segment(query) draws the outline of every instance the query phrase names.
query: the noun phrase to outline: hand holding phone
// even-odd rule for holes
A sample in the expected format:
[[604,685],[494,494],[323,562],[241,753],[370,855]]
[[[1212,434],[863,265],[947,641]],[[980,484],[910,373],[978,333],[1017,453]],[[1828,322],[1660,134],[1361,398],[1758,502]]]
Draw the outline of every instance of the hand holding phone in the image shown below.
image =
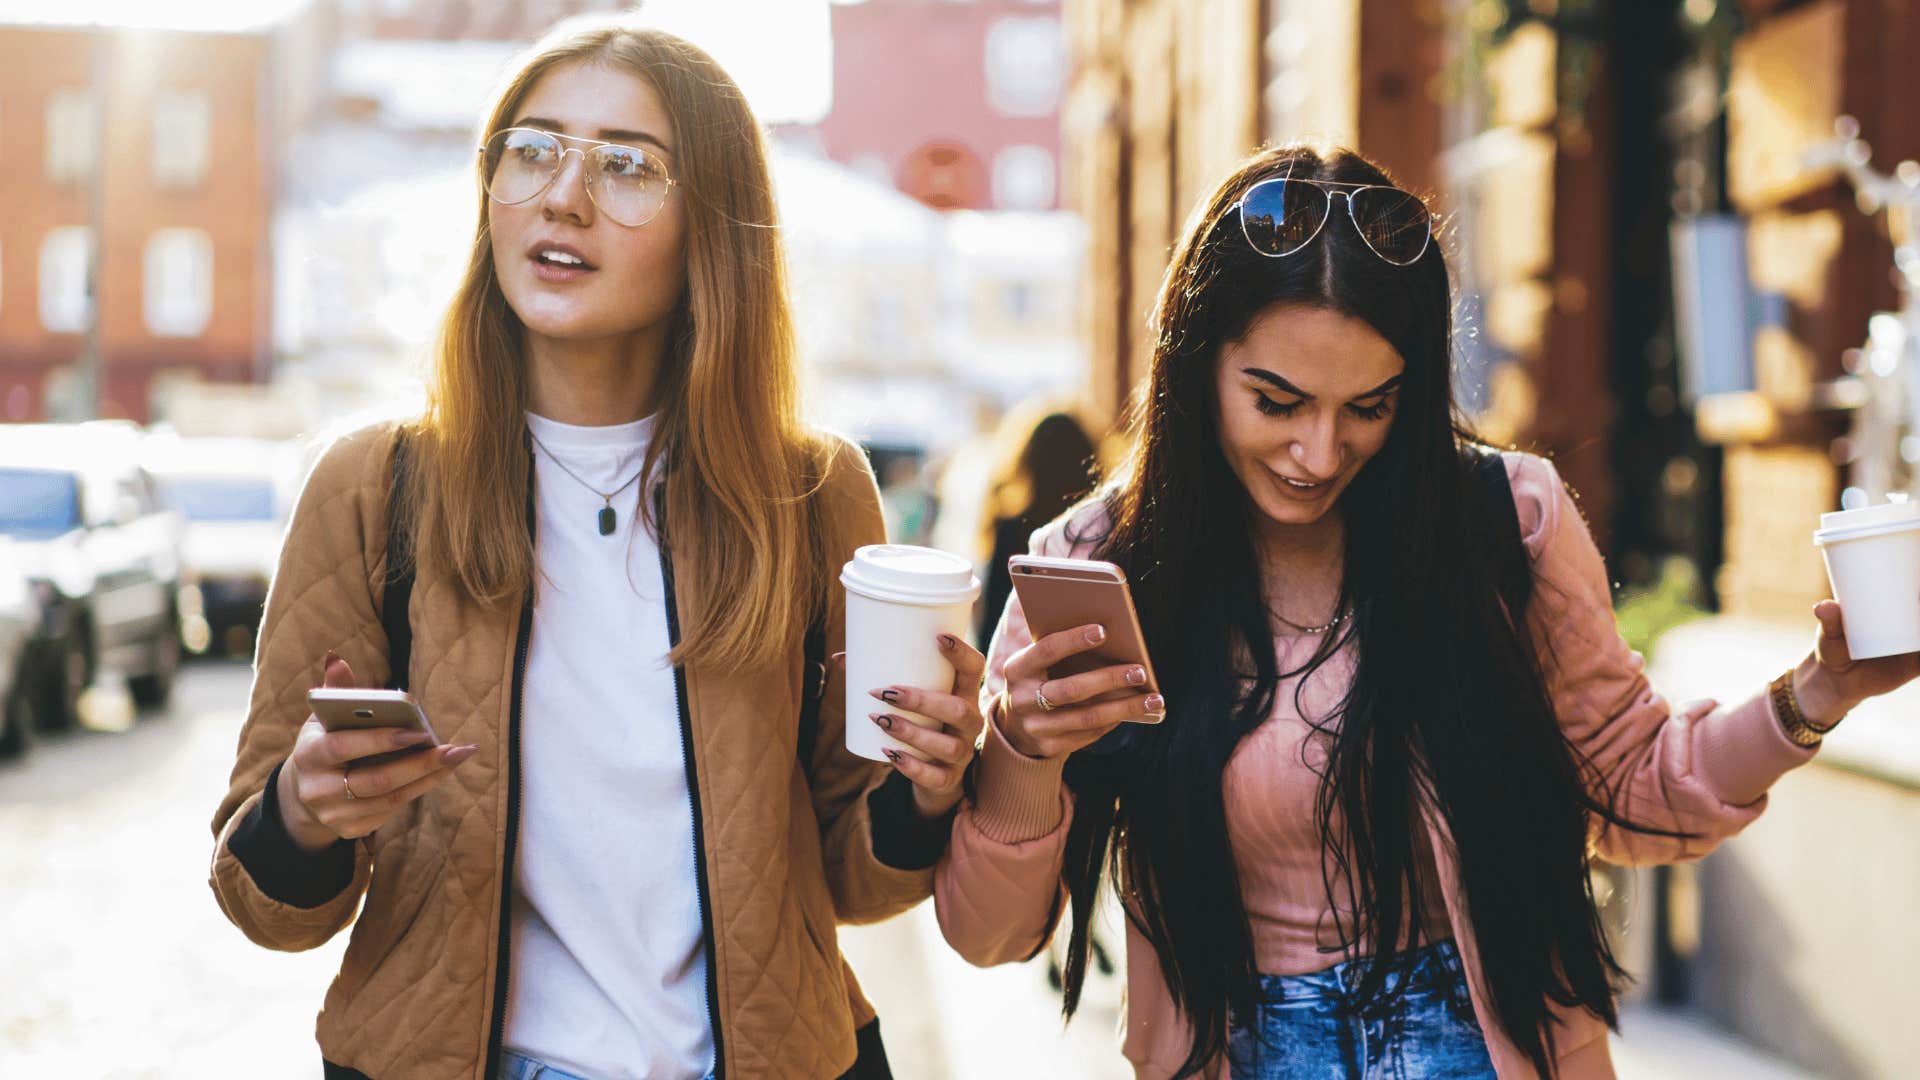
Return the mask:
[[1016,555],[1009,563],[1012,581],[1035,642],[1010,658],[1006,667],[1007,693],[997,724],[1014,749],[1034,757],[1055,757],[1089,745],[1122,722],[1157,723],[1164,719],[1165,709],[1123,571],[1109,562]]
[[444,781],[453,768],[477,754],[478,745],[450,746],[440,744],[417,703],[402,692],[355,688],[352,670],[345,660],[330,652],[324,663],[323,687],[308,692],[311,715],[299,731],[293,750],[279,770],[277,788],[268,795],[277,800],[283,824],[297,847],[309,852],[320,852],[342,839],[353,839],[371,834],[407,805]]

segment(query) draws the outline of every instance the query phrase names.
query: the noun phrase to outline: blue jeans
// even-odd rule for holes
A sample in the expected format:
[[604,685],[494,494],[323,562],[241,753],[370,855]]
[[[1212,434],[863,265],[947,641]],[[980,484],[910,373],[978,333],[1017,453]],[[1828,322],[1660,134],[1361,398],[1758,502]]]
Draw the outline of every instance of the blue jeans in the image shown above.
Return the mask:
[[502,1049],[499,1061],[499,1080],[589,1080],[591,1079],[567,1072],[507,1049]]
[[[1470,1008],[1458,953],[1450,940],[1420,949],[1396,1006],[1383,1014],[1356,1014],[1351,997],[1365,971],[1365,958],[1306,976],[1259,976],[1259,1002],[1252,1023],[1236,1022],[1230,1034],[1231,1080],[1493,1080],[1495,1074],[1481,1030]],[[1403,976],[1391,972],[1387,978],[1388,989],[1402,984]]]

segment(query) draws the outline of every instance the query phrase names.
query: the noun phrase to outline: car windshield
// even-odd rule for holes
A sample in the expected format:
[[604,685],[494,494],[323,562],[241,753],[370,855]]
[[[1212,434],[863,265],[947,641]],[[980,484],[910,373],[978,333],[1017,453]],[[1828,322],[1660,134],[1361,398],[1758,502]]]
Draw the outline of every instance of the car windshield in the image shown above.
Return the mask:
[[194,522],[257,522],[273,520],[275,508],[274,489],[270,480],[244,477],[170,477],[159,480],[159,494],[165,504]]
[[81,526],[78,477],[71,472],[0,467],[0,534],[23,539],[43,539],[55,537]]

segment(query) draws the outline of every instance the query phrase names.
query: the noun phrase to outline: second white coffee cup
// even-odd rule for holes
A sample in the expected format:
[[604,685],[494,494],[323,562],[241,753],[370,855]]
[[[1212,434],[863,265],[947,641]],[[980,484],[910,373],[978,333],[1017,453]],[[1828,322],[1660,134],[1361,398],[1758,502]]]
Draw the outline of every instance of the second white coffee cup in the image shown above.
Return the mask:
[[1825,558],[1833,595],[1842,608],[1849,653],[1856,660],[1920,652],[1920,503],[1892,503],[1860,509],[1824,514],[1814,538]]
[[925,727],[938,727],[936,720],[875,699],[870,692],[890,686],[905,686],[950,693],[955,671],[938,647],[937,636],[943,632],[964,640],[980,582],[967,560],[937,549],[902,545],[868,545],[857,550],[840,575],[846,591],[846,745],[849,752],[868,759],[884,760],[888,748],[918,757],[925,756],[891,736],[868,718],[874,713],[889,713]]

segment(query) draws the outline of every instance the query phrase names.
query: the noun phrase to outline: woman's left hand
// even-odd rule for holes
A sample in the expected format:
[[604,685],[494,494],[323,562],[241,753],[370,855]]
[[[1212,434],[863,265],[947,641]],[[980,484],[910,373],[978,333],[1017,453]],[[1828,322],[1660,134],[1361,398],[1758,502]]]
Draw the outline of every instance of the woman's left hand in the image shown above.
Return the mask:
[[1822,629],[1812,654],[1805,658],[1796,672],[1795,690],[1802,712],[1811,724],[1823,728],[1838,722],[1854,705],[1869,698],[1887,693],[1920,676],[1920,654],[1908,654],[1856,661],[1851,657],[1844,633],[1842,610],[1838,603],[1827,599],[1813,609]]
[[[900,742],[916,750],[923,758],[891,749],[884,751],[895,769],[913,783],[916,809],[925,819],[937,818],[949,812],[961,798],[963,776],[975,753],[975,745],[985,725],[978,700],[986,663],[982,654],[953,635],[940,634],[936,646],[954,668],[954,681],[948,693],[898,686],[873,689],[870,694],[881,706],[867,718]],[[937,721],[939,728],[924,727],[899,714],[904,709]],[[849,716],[849,723],[861,722]]]

